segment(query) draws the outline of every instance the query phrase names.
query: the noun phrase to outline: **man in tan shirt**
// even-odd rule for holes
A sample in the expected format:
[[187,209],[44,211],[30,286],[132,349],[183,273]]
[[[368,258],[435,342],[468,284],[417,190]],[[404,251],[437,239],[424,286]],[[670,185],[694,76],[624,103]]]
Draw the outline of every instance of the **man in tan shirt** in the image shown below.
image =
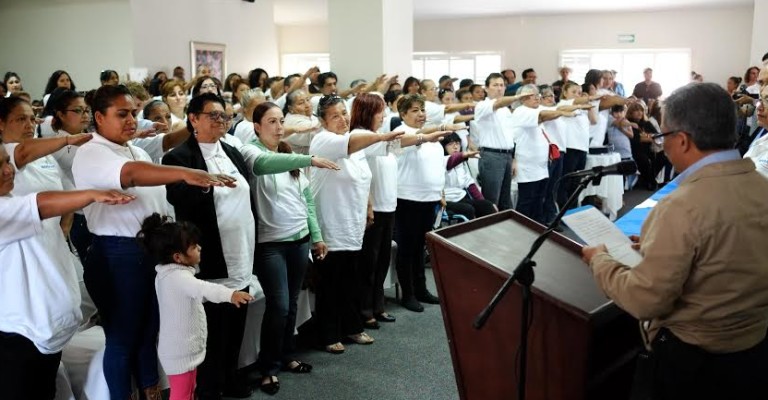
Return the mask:
[[611,258],[605,246],[585,247],[582,251],[583,259],[590,265],[598,285],[619,306],[638,319],[647,322],[642,325],[655,368],[652,378],[653,399],[768,399],[768,380],[764,376],[768,368],[768,239],[768,181],[757,173],[751,159],[741,159],[737,150],[733,150],[736,139],[734,106],[728,94],[714,83],[689,84],[676,91],[665,101],[662,132],[653,138],[663,145],[665,153],[680,175],[676,179],[678,188],[658,202],[643,225],[640,237],[635,239],[644,260],[632,269]]

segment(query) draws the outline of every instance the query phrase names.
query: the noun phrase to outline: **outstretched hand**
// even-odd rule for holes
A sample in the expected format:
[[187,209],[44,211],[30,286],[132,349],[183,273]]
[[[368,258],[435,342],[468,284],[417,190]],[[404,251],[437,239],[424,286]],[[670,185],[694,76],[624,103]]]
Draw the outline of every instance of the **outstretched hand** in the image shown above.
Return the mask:
[[230,302],[238,308],[243,304],[246,304],[254,299],[249,293],[241,291],[235,291],[232,295]]
[[189,170],[184,178],[184,180],[187,184],[200,187],[209,188],[213,186],[219,186],[236,187],[236,178],[222,174],[210,174],[201,170]]
[[340,170],[340,167],[335,163],[325,158],[321,157],[313,156],[311,159],[311,164],[313,167],[327,169],[336,170]]
[[126,204],[136,199],[136,196],[115,190],[93,190],[93,202],[106,204],[109,205],[113,205]]
[[480,152],[478,151],[467,151],[463,152],[463,157],[464,159],[475,158],[480,158]]
[[92,134],[88,133],[78,133],[80,134],[69,135],[67,139],[67,144],[70,145],[80,146],[84,144],[92,139]]
[[404,135],[404,132],[400,131],[394,131],[396,132],[391,132],[385,133],[380,135],[383,142],[384,141],[389,142],[394,140],[399,139]]

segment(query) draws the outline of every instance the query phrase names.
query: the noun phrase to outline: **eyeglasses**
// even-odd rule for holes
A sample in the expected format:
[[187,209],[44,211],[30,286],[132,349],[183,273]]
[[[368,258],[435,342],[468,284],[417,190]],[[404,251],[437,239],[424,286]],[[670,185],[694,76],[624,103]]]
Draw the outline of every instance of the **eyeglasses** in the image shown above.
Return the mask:
[[675,130],[671,131],[665,132],[655,134],[651,136],[651,138],[654,142],[654,143],[658,145],[662,145],[664,142],[664,137],[675,133],[679,132],[679,130]]
[[73,109],[68,109],[64,111],[68,112],[72,112],[77,114],[81,116],[86,116],[90,117],[91,110],[86,108],[75,108]]
[[211,112],[202,112],[198,114],[207,115],[211,120],[216,121],[228,122],[233,118],[229,116],[224,112],[215,111]]
[[202,85],[201,85],[200,89],[216,89],[217,87],[217,85],[215,84],[204,84]]
[[328,106],[341,102],[342,98],[340,96],[334,95],[325,95],[320,98],[319,102],[319,106],[325,108],[323,107]]

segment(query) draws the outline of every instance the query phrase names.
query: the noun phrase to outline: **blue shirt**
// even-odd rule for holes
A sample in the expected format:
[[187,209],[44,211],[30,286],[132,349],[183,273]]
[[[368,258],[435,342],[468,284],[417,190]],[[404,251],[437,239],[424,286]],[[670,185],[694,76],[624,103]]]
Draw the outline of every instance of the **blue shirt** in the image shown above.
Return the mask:
[[698,170],[705,166],[712,164],[730,161],[738,160],[742,158],[738,150],[734,149],[730,150],[718,151],[702,158],[690,166],[672,181],[678,184],[682,182],[689,176]]

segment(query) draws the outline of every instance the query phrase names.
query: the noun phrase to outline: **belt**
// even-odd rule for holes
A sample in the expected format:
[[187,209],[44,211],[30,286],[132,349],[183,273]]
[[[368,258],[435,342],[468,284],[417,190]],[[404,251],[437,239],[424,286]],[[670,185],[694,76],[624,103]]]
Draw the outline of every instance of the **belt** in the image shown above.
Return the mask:
[[498,149],[485,147],[481,147],[480,150],[489,152],[507,154],[514,154],[514,148],[510,149]]

